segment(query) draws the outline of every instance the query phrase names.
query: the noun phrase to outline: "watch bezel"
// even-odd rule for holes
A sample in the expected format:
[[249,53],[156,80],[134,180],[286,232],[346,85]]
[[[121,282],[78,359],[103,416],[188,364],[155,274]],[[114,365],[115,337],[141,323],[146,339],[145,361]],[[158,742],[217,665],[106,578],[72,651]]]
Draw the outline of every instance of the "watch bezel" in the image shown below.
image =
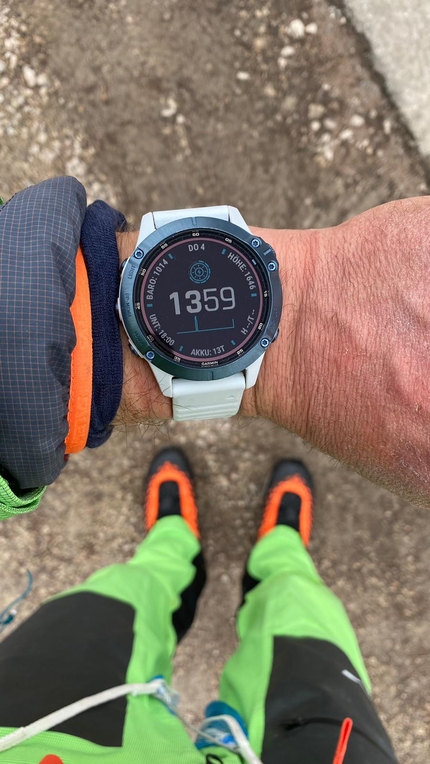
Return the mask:
[[[198,216],[183,218],[168,223],[155,230],[137,245],[122,271],[119,294],[120,317],[130,341],[139,354],[153,365],[174,377],[197,381],[207,381],[225,378],[243,371],[264,354],[277,335],[282,309],[282,291],[276,254],[272,246],[265,241],[233,223],[215,218]],[[179,234],[196,232],[196,230],[214,231],[236,239],[244,245],[249,255],[256,260],[264,272],[269,288],[269,306],[264,324],[253,344],[237,358],[223,365],[206,367],[189,367],[166,356],[143,332],[138,319],[134,302],[134,297],[136,282],[145,258],[152,254],[154,249]],[[276,269],[270,271],[268,267],[269,262],[276,262]],[[268,340],[268,347],[263,347],[260,343],[263,338]],[[151,350],[155,358],[147,359],[146,354]]]

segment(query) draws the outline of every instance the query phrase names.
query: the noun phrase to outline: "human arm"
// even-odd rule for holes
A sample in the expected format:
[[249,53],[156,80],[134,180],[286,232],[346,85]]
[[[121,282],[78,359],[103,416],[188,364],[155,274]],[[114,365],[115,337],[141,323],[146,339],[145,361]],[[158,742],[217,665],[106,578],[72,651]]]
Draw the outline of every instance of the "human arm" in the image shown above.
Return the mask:
[[[430,505],[429,472],[429,347],[428,232],[430,228],[430,198],[418,198],[383,205],[334,228],[308,231],[252,229],[273,245],[279,257],[284,303],[279,339],[267,351],[256,386],[244,392],[241,414],[266,417],[306,439],[309,443],[417,504]],[[126,218],[100,200],[86,208],[85,188],[73,177],[52,178],[18,193],[0,209],[1,372],[0,380],[0,518],[36,509],[44,489],[62,472],[68,454],[103,443],[110,435],[112,422],[125,424],[171,417],[171,401],[161,393],[147,363],[131,354],[114,312],[119,280],[118,263],[135,250],[137,233],[124,233]],[[73,313],[78,287],[86,281],[89,292],[84,329]],[[85,335],[88,341],[82,359],[77,352]],[[79,279],[77,265],[81,254],[83,279]],[[69,443],[74,430],[80,437]]]
[[[315,447],[358,471],[362,475],[419,505],[430,506],[430,284],[429,264],[430,198],[424,197],[393,202],[368,211],[337,227],[308,231],[251,229],[275,247],[280,264],[280,274],[283,284],[284,304],[279,338],[267,351],[256,386],[245,392],[241,409],[243,415],[265,417],[299,435]],[[117,420],[125,423],[171,417],[171,401],[162,396],[148,366],[129,352],[123,337],[124,373],[123,394]],[[121,260],[131,254],[135,247],[137,234],[117,234]]]

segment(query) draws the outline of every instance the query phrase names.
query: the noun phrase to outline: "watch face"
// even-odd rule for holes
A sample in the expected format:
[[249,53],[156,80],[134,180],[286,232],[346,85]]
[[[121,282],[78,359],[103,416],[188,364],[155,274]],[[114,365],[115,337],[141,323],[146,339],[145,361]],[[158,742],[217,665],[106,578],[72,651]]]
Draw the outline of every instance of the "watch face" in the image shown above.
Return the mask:
[[260,339],[269,307],[270,290],[265,273],[253,251],[237,238],[213,231],[196,230],[184,232],[163,242],[147,256],[140,267],[134,290],[134,305],[141,328],[148,340],[172,360],[188,367],[205,367],[225,365],[237,359]]

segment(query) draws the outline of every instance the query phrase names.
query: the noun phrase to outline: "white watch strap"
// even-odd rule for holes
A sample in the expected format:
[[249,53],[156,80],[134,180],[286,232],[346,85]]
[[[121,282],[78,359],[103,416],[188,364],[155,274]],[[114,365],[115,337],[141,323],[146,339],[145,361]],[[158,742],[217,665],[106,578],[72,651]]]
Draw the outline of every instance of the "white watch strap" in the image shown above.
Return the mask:
[[137,243],[145,240],[153,231],[175,220],[182,219],[186,217],[212,217],[232,223],[249,232],[248,226],[237,208],[225,205],[196,208],[187,208],[179,210],[172,210],[149,212],[142,216]]
[[[240,407],[245,385],[245,377],[242,372],[220,380],[202,381],[197,381],[174,378],[172,382],[173,396],[173,419],[178,421],[206,419],[231,417],[237,413]],[[176,210],[156,211],[152,213],[156,229],[173,221],[189,217],[209,217],[230,221],[230,208],[226,205]],[[139,239],[143,237],[143,219]]]
[[173,419],[177,421],[231,417],[238,412],[245,387],[245,377],[243,373],[239,373],[219,380],[207,381],[196,381],[173,378]]
[[182,219],[186,217],[212,217],[223,220],[229,221],[229,209],[227,205],[217,206],[207,207],[176,210],[159,211],[153,212],[154,222],[156,229],[175,220]]

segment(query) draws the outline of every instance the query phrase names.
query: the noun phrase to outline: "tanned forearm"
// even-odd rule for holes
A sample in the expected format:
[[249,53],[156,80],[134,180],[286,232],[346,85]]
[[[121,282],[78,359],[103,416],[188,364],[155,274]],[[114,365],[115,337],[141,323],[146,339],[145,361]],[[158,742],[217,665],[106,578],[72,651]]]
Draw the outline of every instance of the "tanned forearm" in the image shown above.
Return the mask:
[[[387,204],[365,213],[336,228],[308,231],[251,229],[274,246],[279,258],[284,300],[279,338],[267,351],[256,386],[245,393],[240,413],[268,418],[295,433],[317,448],[333,456],[370,479],[420,505],[430,505],[430,198],[418,198]],[[171,402],[162,396],[147,365],[125,349],[124,391],[120,414],[121,421],[138,421],[171,416]],[[117,234],[122,258],[131,254],[136,244],[136,234]]]
[[[355,469],[369,479],[379,483],[419,505],[430,506],[430,198],[419,198],[387,204],[365,213],[338,227],[314,232],[304,256],[301,283],[303,291],[293,334],[282,333],[265,370],[271,391],[270,418],[298,434],[311,444]],[[293,370],[282,372],[283,358],[288,358]],[[287,379],[288,393],[282,382],[283,375]]]

